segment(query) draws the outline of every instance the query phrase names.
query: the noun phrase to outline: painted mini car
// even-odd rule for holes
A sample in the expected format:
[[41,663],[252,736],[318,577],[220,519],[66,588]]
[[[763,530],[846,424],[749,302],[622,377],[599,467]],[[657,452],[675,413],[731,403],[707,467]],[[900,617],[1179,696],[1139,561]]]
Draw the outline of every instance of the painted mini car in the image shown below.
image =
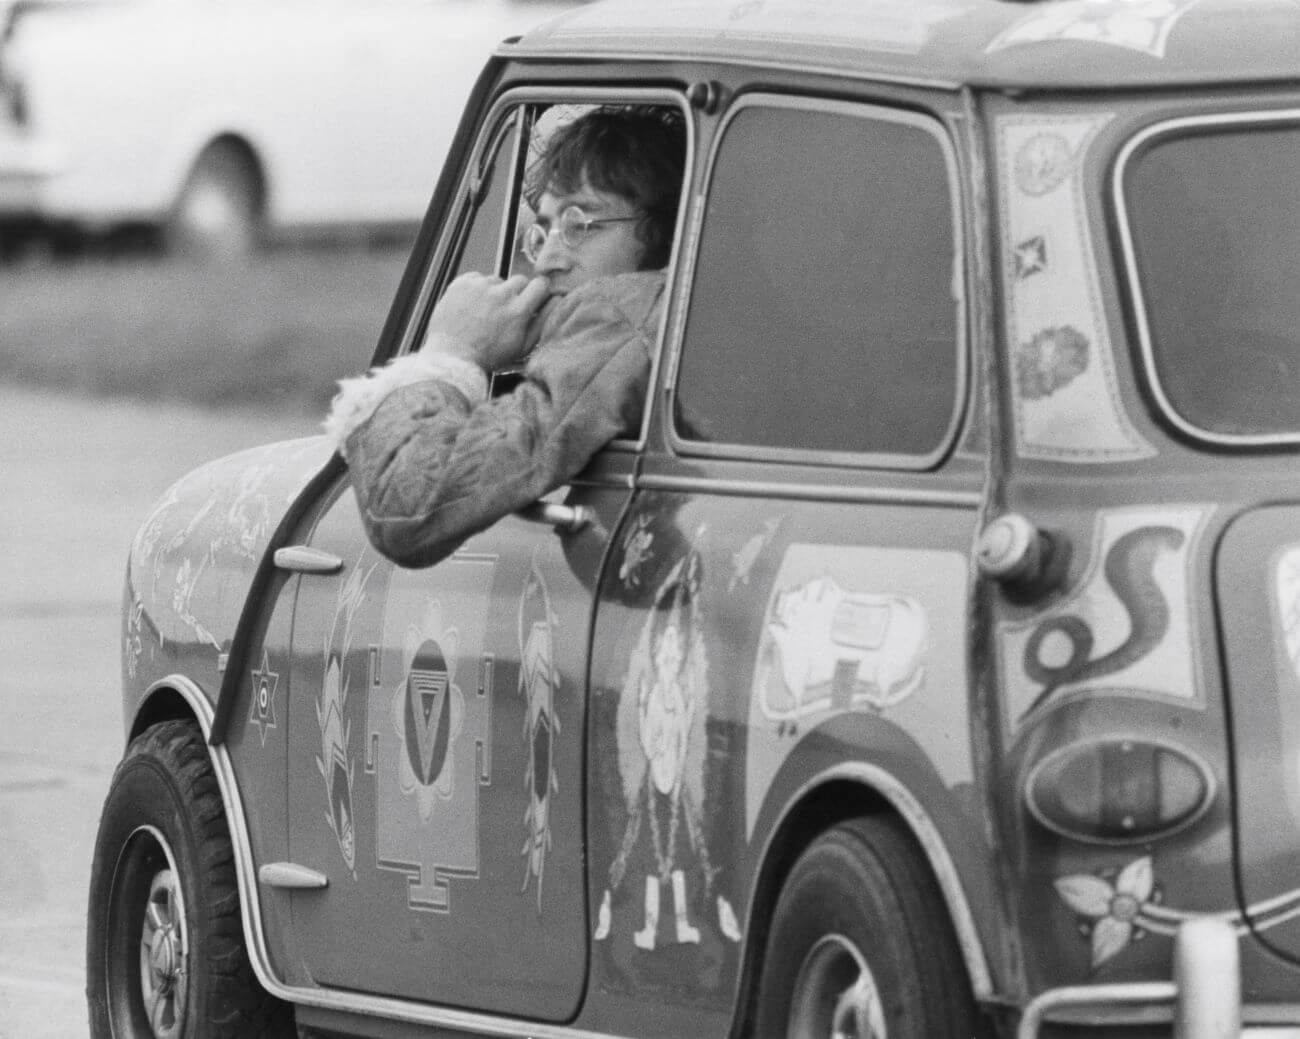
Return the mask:
[[584,7],[498,49],[473,95],[373,360],[411,350],[442,287],[461,270],[517,270],[522,170],[552,127],[591,105],[632,102],[680,109],[690,145],[664,328],[642,425],[545,501],[501,521],[428,570],[399,569],[367,545],[344,467],[320,438],[277,444],[215,462],[176,483],[145,520],[131,549],[123,609],[124,756],[103,811],[90,902],[87,975],[95,1036],[304,1034],[576,1037],[969,1036],[1300,1035],[1300,361],[1300,8],[1288,0],[916,0],[669,2]]

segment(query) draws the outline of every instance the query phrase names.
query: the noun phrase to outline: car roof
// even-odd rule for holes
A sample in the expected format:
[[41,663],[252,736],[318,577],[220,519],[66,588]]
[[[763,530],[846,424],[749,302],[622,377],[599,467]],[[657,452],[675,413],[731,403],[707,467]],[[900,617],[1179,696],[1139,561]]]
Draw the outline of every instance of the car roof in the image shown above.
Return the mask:
[[605,0],[550,20],[501,51],[512,56],[601,58],[606,60],[664,58],[740,62],[941,86],[1095,90],[1290,81],[1300,87],[1300,0],[1049,0],[1027,3],[1004,0]]

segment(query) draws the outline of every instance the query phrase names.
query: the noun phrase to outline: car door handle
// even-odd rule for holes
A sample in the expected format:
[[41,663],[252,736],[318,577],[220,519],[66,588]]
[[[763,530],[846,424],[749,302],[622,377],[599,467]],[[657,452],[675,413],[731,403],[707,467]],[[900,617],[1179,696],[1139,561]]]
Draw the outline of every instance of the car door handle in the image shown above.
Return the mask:
[[529,522],[546,524],[566,533],[574,533],[582,530],[593,523],[595,519],[594,511],[586,506],[575,506],[539,501],[518,510],[516,515]]
[[259,879],[262,884],[271,887],[292,890],[316,890],[328,887],[328,879],[325,874],[305,866],[289,862],[276,862],[263,865],[259,870]]
[[304,545],[296,545],[279,548],[275,551],[273,559],[276,567],[282,570],[305,573],[328,574],[338,572],[343,566],[343,559],[333,554]]

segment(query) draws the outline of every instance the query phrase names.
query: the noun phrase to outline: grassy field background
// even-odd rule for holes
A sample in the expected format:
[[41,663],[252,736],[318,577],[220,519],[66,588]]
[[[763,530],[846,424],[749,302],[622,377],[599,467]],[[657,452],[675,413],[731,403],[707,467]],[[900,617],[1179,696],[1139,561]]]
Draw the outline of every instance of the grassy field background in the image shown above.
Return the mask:
[[408,256],[409,242],[380,245],[277,248],[229,265],[207,265],[169,260],[146,254],[0,264],[0,381],[96,396],[193,403],[213,407],[236,405],[304,413],[324,410],[340,377],[360,371],[369,361]]

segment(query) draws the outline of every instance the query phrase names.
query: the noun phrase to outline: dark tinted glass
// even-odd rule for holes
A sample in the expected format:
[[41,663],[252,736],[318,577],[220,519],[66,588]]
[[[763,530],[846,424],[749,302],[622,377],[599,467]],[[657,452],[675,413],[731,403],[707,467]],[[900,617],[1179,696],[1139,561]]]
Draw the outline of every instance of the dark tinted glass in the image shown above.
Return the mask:
[[676,424],[681,436],[711,442],[809,450],[928,455],[941,447],[952,422],[958,389],[958,306],[954,296],[954,216],[944,152],[934,134],[917,125],[835,111],[750,107],[729,123],[711,182],[677,386]]
[[482,200],[473,214],[459,262],[455,271],[457,275],[470,271],[498,274],[498,252],[505,215],[506,196],[510,187],[514,144],[516,136],[512,131],[517,116],[512,114],[494,142],[481,175],[484,181]]
[[1300,194],[1300,127],[1256,126],[1164,138],[1137,155],[1125,169],[1125,190],[1141,290],[1146,306],[1157,379],[1177,414],[1194,426],[1218,434],[1263,434],[1300,431]]

